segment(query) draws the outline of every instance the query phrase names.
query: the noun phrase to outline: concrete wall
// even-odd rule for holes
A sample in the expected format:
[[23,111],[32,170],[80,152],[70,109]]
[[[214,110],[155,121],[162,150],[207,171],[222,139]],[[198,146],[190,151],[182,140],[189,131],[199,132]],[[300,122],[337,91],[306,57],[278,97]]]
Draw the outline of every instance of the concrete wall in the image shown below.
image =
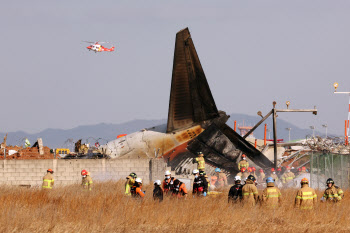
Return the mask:
[[53,160],[4,160],[0,161],[0,185],[4,184],[9,185],[22,185],[41,186],[43,177],[46,173],[47,169],[52,168],[54,171],[55,185],[67,185],[81,182],[81,170],[85,169],[90,172],[94,181],[103,181],[123,179],[132,172],[134,172],[143,179],[144,183],[148,183],[152,180],[157,179],[162,179],[166,168],[166,164],[163,160],[157,159],[117,159],[113,160],[101,159],[81,159],[73,160],[55,159]]

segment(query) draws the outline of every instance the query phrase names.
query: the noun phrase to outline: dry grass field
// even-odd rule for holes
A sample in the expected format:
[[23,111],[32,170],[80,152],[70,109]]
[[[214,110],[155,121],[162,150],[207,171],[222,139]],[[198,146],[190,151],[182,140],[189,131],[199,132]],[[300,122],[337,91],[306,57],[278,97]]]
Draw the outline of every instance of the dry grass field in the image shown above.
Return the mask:
[[217,232],[310,232],[350,232],[350,193],[346,191],[344,200],[340,206],[321,204],[313,211],[301,211],[293,209],[294,198],[296,190],[291,189],[282,191],[284,201],[282,207],[276,210],[270,210],[259,207],[249,209],[236,205],[228,205],[227,200],[227,189],[221,196],[202,198],[194,198],[190,196],[184,200],[178,200],[166,199],[161,203],[154,202],[151,197],[152,193],[152,186],[145,186],[146,196],[145,201],[134,200],[123,195],[123,183],[119,182],[96,183],[93,191],[89,192],[83,190],[78,186],[57,187],[53,190],[48,192],[36,189],[5,187],[0,187],[0,232]]

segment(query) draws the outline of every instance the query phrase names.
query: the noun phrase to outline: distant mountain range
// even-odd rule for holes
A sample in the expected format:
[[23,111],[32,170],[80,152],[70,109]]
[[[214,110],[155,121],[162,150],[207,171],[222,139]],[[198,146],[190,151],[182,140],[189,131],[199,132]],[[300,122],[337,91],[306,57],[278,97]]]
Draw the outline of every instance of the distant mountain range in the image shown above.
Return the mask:
[[[98,138],[101,145],[104,144],[108,141],[114,140],[119,134],[128,134],[157,125],[166,124],[166,119],[162,119],[160,120],[134,120],[119,124],[107,124],[103,123],[94,125],[88,125],[80,126],[70,129],[65,130],[61,129],[47,129],[38,133],[31,134],[21,131],[13,132],[9,132],[7,142],[8,145],[24,145],[24,138],[28,138],[32,144],[39,138],[42,138],[44,145],[53,148],[67,147],[72,149],[74,143],[81,138],[83,143],[89,142],[94,144]],[[288,141],[288,132],[285,128],[291,128],[291,140],[300,139],[304,139],[308,135],[312,135],[312,130],[308,129],[302,129],[281,119],[277,119],[277,135],[279,139],[284,139],[284,141]],[[227,123],[233,128],[234,126],[234,121],[236,120],[238,126],[242,126],[244,121],[245,126],[254,126],[261,118],[257,116],[253,116],[242,114],[237,114],[233,113]],[[267,138],[273,138],[272,125],[271,117],[255,130],[254,135],[257,138],[263,138],[264,123],[268,124],[268,128],[272,131],[267,134]],[[7,132],[1,132],[0,137],[4,137]],[[315,135],[322,135],[322,133],[315,131]]]

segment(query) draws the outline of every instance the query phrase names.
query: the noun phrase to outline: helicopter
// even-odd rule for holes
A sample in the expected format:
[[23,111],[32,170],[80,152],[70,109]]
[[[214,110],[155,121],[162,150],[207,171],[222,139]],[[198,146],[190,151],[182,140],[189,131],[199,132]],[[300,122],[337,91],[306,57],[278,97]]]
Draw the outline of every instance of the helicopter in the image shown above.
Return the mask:
[[109,42],[98,42],[82,41],[86,43],[90,43],[91,44],[87,47],[86,48],[90,51],[94,51],[95,53],[98,52],[110,52],[114,51],[115,47],[113,45],[111,48],[107,48],[101,45],[103,43],[111,43]]

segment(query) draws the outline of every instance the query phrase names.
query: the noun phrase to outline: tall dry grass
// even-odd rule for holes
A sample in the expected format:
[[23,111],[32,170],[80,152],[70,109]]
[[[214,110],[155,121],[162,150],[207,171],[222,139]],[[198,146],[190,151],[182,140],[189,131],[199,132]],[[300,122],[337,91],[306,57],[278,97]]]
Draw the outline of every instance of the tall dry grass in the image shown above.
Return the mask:
[[167,198],[161,203],[153,202],[152,197],[152,185],[144,188],[147,192],[144,201],[134,200],[123,195],[123,182],[108,182],[106,183],[97,183],[92,192],[84,191],[78,186],[57,187],[51,191],[47,192],[36,189],[5,187],[0,187],[0,232],[145,232],[266,232],[350,232],[350,203],[349,198],[350,192],[345,193],[346,197],[340,206],[321,204],[313,211],[300,211],[293,209],[293,205],[296,191],[292,189],[282,191],[284,203],[280,209],[270,210],[258,207],[248,209],[238,205],[228,205],[227,200],[227,190],[220,197],[194,198],[190,196],[184,200],[172,200]]

